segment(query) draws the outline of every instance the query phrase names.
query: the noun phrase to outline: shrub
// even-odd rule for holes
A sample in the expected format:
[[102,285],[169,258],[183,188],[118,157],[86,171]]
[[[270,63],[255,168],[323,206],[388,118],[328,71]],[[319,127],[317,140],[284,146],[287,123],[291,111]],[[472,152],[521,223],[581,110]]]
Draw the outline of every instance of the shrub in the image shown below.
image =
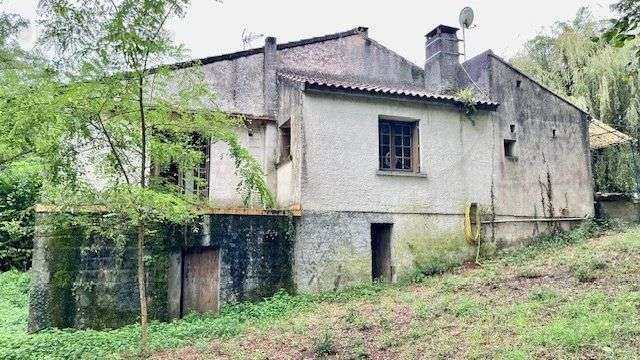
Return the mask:
[[14,268],[20,270],[27,270],[31,263],[35,217],[32,207],[37,201],[42,183],[39,166],[27,162],[14,164],[0,173],[0,271],[5,271]]
[[325,357],[334,353],[335,354],[333,337],[329,331],[325,331],[320,338],[315,341],[314,345],[313,350],[316,356],[321,357]]

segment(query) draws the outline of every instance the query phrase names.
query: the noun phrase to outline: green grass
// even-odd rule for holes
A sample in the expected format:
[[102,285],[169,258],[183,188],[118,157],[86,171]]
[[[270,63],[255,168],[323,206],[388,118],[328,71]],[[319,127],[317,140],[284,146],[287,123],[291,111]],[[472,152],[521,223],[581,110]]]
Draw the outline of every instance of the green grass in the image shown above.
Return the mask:
[[[0,348],[0,359],[69,359],[81,358],[85,359],[126,358],[134,356],[138,349],[139,325],[126,326],[118,329],[98,331],[90,330],[77,331],[69,329],[63,330],[55,329],[43,331],[30,335],[25,334],[27,316],[29,277],[27,273],[8,272],[0,274],[0,284],[2,291],[0,297]],[[258,303],[243,303],[224,307],[218,315],[207,315],[191,314],[182,319],[170,323],[154,322],[150,323],[150,349],[155,350],[191,345],[196,341],[214,338],[228,338],[238,335],[249,326],[263,326],[276,319],[298,312],[311,310],[318,303],[343,303],[354,299],[373,296],[385,289],[382,284],[370,284],[334,293],[293,296],[283,292]]]
[[[194,315],[169,323],[152,322],[151,327],[151,347],[158,359],[172,359],[186,357],[245,359],[331,357],[355,359],[370,358],[465,358],[474,359],[597,358],[601,359],[640,358],[640,285],[637,281],[640,270],[640,227],[601,237],[589,238],[594,228],[585,227],[553,238],[544,238],[529,247],[504,251],[494,258],[484,260],[481,268],[453,269],[437,275],[414,277],[414,281],[393,285],[370,284],[334,293],[294,296],[282,293],[261,302],[226,306],[219,315]],[[128,358],[135,356],[138,345],[138,325],[107,331],[50,330],[31,335],[26,334],[28,274],[15,272],[0,273],[0,359],[76,359]]]

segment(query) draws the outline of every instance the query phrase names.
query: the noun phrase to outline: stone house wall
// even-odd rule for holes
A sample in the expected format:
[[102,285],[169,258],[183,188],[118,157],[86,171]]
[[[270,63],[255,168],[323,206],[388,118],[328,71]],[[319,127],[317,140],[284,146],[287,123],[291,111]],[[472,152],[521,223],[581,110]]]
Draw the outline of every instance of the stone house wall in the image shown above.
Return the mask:
[[[112,328],[136,322],[139,314],[136,249],[133,235],[121,239],[111,238],[108,231],[101,233],[94,230],[99,227],[105,230],[114,225],[108,216],[99,214],[62,214],[38,213],[32,270],[33,276],[29,315],[29,332],[51,327],[66,328]],[[184,249],[203,246],[218,249],[220,253],[220,303],[224,305],[245,300],[262,299],[280,290],[293,291],[292,270],[292,218],[284,216],[205,215],[198,224],[188,227],[161,226],[147,241],[146,252],[150,259],[147,263],[147,277],[149,312],[151,319],[166,320],[180,316],[181,286],[181,259]]]

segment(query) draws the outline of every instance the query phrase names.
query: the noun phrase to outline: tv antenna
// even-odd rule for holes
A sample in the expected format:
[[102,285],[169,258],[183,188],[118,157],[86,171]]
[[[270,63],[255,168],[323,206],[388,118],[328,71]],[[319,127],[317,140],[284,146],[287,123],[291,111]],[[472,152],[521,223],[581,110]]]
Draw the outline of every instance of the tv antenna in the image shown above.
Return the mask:
[[463,36],[463,57],[466,62],[466,35],[465,30],[470,28],[473,23],[474,17],[474,13],[472,8],[467,6],[462,9],[459,15],[459,23],[462,28]]
[[245,50],[250,47],[251,47],[254,41],[264,37],[265,36],[264,34],[249,32],[245,27],[242,32],[241,38],[243,45],[243,49]]

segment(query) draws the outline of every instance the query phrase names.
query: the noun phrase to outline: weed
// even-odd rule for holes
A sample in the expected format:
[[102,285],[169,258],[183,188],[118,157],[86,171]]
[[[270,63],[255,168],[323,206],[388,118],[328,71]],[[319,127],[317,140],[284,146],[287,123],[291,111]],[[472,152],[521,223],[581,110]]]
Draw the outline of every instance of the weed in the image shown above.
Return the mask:
[[536,290],[535,290],[530,294],[529,299],[534,301],[541,302],[549,302],[553,300],[557,299],[558,296],[557,293],[551,290],[547,289],[538,289]]
[[575,276],[580,283],[587,283],[594,282],[597,278],[596,274],[594,272],[590,267],[586,266],[579,266],[575,268],[574,273]]
[[539,268],[533,267],[530,266],[520,270],[518,276],[522,278],[531,279],[538,278],[543,276],[543,274]]
[[334,345],[334,341],[331,333],[326,329],[320,337],[314,341],[313,351],[316,356],[321,357],[325,357],[335,353]]
[[344,318],[346,322],[354,326],[355,329],[362,331],[369,329],[371,325],[368,320],[364,316],[360,314],[357,308],[353,307],[349,307],[346,314]]

